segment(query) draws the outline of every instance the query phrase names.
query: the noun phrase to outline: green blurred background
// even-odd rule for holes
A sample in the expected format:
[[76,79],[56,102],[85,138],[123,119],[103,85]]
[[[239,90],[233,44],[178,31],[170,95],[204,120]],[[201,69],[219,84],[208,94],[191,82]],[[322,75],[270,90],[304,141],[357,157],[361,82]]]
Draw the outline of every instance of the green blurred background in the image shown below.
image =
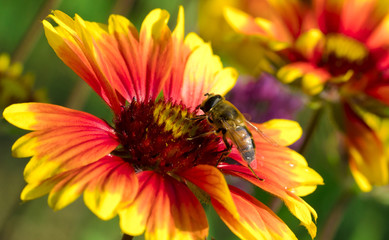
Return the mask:
[[[192,0],[129,0],[125,1],[91,0],[55,0],[51,1],[41,0],[0,0],[0,53],[9,53],[15,59],[24,63],[24,72],[31,72],[35,77],[35,88],[46,88],[49,102],[86,111],[102,118],[110,119],[110,112],[97,95],[88,88],[84,82],[57,58],[45,39],[40,22],[52,9],[60,9],[72,17],[76,12],[86,20],[106,23],[109,15],[115,13],[126,15],[138,28],[149,11],[155,8],[163,8],[171,13],[170,27],[174,27],[179,5],[185,6],[186,32],[196,31],[198,8],[198,1]],[[360,193],[350,176],[348,169],[343,162],[337,136],[327,112],[325,112],[308,147],[306,155],[309,165],[321,174],[325,181],[325,185],[320,187],[312,194],[304,198],[318,213],[319,217],[317,222],[319,234],[327,227],[335,229],[339,220],[339,227],[335,232],[334,239],[370,240],[389,239],[389,188],[385,187],[378,188],[370,193]],[[1,119],[0,128],[0,240],[43,240],[50,239],[111,240],[122,239],[117,217],[109,221],[101,221],[86,208],[81,199],[62,210],[55,212],[47,206],[47,196],[23,204],[18,197],[24,185],[23,171],[28,159],[15,159],[11,157],[11,147],[13,142],[24,133]],[[220,220],[210,207],[206,207],[210,226],[210,239],[237,239]],[[279,215],[290,227],[300,239],[310,239],[307,232],[283,205],[279,211]],[[255,190],[256,197],[267,205],[275,204],[273,198],[260,190]],[[299,115],[298,120],[304,128],[307,124],[307,120],[312,113],[310,110],[304,110]],[[29,32],[33,25],[38,27]]]

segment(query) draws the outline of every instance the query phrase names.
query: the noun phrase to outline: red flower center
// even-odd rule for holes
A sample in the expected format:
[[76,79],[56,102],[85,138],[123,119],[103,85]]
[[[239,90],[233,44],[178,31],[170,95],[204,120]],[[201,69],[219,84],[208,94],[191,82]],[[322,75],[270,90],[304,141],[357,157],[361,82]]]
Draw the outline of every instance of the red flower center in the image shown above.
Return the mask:
[[143,170],[153,170],[163,173],[167,173],[181,171],[195,166],[199,164],[217,165],[222,155],[221,153],[225,147],[220,139],[221,138],[210,132],[214,129],[205,121],[198,121],[190,119],[195,116],[195,113],[188,110],[184,105],[176,104],[165,100],[140,102],[134,100],[127,106],[123,107],[121,112],[114,121],[116,133],[119,139],[121,144],[113,153],[134,165],[137,168]]
[[332,75],[336,76],[345,74],[348,70],[352,70],[356,73],[366,72],[374,67],[374,61],[371,56],[369,51],[364,44],[355,39],[339,34],[329,34],[326,36],[327,40],[325,46],[324,54],[319,65],[320,67],[322,65],[327,68]]

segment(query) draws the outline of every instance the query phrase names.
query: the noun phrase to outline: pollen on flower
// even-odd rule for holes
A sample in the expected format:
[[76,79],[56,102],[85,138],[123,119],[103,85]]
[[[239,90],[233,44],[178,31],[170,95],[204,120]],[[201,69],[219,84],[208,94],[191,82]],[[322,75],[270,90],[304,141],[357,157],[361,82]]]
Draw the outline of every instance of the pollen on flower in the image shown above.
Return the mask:
[[330,72],[335,76],[345,74],[352,69],[359,71],[366,71],[370,69],[374,66],[374,60],[369,54],[369,52],[365,45],[357,40],[343,35],[337,34],[329,34],[327,37],[325,53],[325,57],[320,61],[322,61],[319,65],[323,64],[328,66]]
[[328,53],[333,53],[339,58],[345,58],[349,60],[350,61],[360,61],[364,59],[368,54],[368,50],[367,49],[363,44],[352,38],[338,34],[329,34],[327,37],[326,49]]
[[175,104],[169,101],[163,100],[156,101],[152,100],[141,102],[135,100],[124,107],[119,115],[114,121],[116,134],[119,138],[121,145],[112,153],[121,157],[132,164],[137,168],[143,170],[153,170],[162,173],[172,173],[184,170],[200,164],[216,165],[222,156],[222,152],[225,148],[220,138],[210,132],[214,129],[205,121],[192,120],[196,113],[189,111],[183,104]]

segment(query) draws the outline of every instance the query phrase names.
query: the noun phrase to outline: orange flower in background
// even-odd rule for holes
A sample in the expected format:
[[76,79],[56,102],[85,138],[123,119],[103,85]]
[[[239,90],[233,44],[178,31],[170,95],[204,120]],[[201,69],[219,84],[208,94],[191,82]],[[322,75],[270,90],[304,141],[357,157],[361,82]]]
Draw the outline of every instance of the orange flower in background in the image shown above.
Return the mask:
[[54,26],[46,20],[43,22],[47,39],[58,56],[84,80],[88,83],[113,111],[114,115],[112,125],[90,114],[50,104],[34,103],[14,104],[5,109],[3,115],[6,120],[18,127],[32,131],[16,141],[12,148],[14,157],[32,157],[24,172],[27,184],[20,197],[25,201],[49,194],[48,204],[56,210],[63,208],[83,194],[85,203],[100,219],[108,220],[119,214],[121,230],[126,234],[136,236],[144,233],[146,239],[205,239],[208,234],[208,225],[205,212],[199,201],[210,202],[221,218],[236,235],[243,239],[296,239],[295,235],[270,209],[250,195],[237,188],[227,184],[224,175],[232,175],[250,182],[284,200],[286,205],[308,230],[313,238],[316,233],[316,212],[299,197],[312,193],[318,184],[322,184],[322,178],[308,166],[304,157],[286,147],[301,137],[301,129],[296,122],[284,120],[274,120],[258,125],[266,135],[277,141],[279,145],[271,144],[258,134],[253,134],[256,147],[255,173],[264,181],[259,180],[249,169],[234,146],[227,158],[235,160],[236,164],[226,163],[224,155],[225,145],[220,137],[210,133],[214,128],[206,121],[191,120],[200,112],[195,108],[204,100],[204,93],[225,94],[235,83],[237,76],[235,69],[223,67],[219,58],[213,54],[211,47],[195,34],[191,33],[184,37],[184,13],[181,7],[176,27],[172,33],[167,25],[169,15],[166,11],[158,9],[151,11],[143,22],[139,33],[130,21],[123,17],[115,15],[110,16],[108,25],[85,21],[77,15],[73,19],[59,11],[55,11],[48,17],[59,25]]
[[11,62],[10,54],[4,53],[0,53],[0,109],[4,109],[5,107],[13,103],[17,103],[21,102],[32,101],[47,102],[47,98],[45,89],[34,89],[34,83],[35,79],[34,74],[30,73],[23,73],[23,65],[18,62]]
[[335,107],[335,116],[338,120],[340,129],[345,133],[345,139],[348,147],[350,168],[358,184],[363,191],[370,191],[373,185],[383,185],[388,183],[388,156],[385,152],[383,140],[365,117],[366,113],[370,113],[382,118],[389,117],[389,91],[388,76],[389,58],[389,5],[387,1],[375,0],[366,1],[346,0],[336,1],[314,0],[311,6],[302,1],[293,0],[283,1],[266,1],[266,7],[256,8],[251,16],[238,9],[230,8],[225,8],[225,16],[230,25],[238,32],[259,39],[267,48],[277,53],[279,61],[272,61],[272,72],[282,82],[298,85],[307,93],[339,106]]
[[261,69],[258,69],[258,63],[261,62],[261,66],[263,69],[267,62],[263,59],[271,59],[277,56],[272,51],[268,51],[263,47],[258,39],[252,38],[237,34],[231,26],[226,21],[224,17],[224,10],[225,6],[233,7],[245,10],[250,13],[256,12],[256,10],[266,6],[266,1],[236,0],[199,0],[198,21],[198,29],[199,35],[207,41],[211,42],[214,50],[222,55],[224,60],[231,62],[234,66],[238,67],[240,72],[246,72],[254,74],[258,74]]

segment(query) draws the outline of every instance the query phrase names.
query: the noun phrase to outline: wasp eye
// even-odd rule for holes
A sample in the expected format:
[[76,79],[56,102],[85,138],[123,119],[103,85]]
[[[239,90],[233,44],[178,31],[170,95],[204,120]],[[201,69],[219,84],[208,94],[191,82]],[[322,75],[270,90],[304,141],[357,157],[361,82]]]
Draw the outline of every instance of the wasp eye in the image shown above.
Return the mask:
[[207,112],[211,110],[210,109],[216,105],[222,98],[220,95],[214,95],[205,100],[200,108],[203,112]]

